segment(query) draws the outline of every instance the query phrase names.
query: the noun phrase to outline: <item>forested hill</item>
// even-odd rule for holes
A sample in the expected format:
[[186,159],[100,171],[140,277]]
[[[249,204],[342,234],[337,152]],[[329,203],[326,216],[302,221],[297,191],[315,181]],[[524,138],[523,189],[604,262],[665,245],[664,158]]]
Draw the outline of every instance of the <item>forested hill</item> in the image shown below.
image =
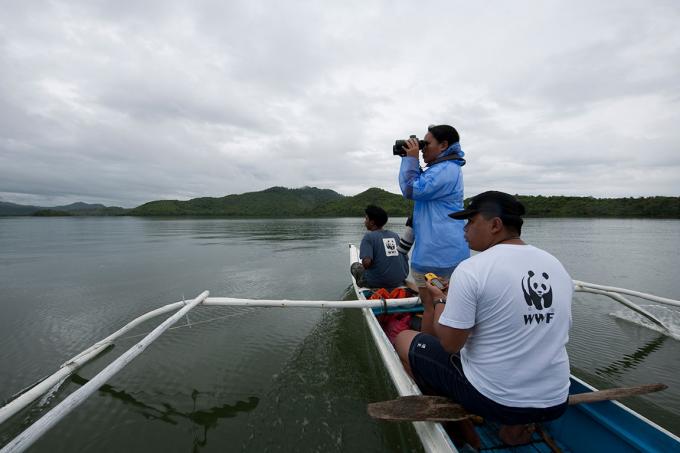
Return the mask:
[[7,202],[0,201],[0,216],[117,216],[127,214],[128,210],[120,207],[112,206],[108,207],[101,204],[90,204],[79,202],[61,206],[47,207],[28,205],[23,205]]
[[[228,217],[363,217],[366,205],[373,204],[383,207],[390,216],[407,216],[412,211],[413,203],[399,195],[377,188],[372,188],[353,196],[344,196],[331,190],[308,187],[289,189],[281,187],[273,187],[263,191],[232,195],[220,198],[199,198],[186,201],[167,200],[150,202],[131,210],[127,215],[144,216],[205,216]],[[653,197],[598,199],[591,197],[545,196],[530,196],[516,195],[526,205],[528,217],[617,217],[680,218],[680,197]]]
[[525,196],[517,195],[527,209],[527,216],[532,217],[601,217],[671,218],[676,219],[680,218],[680,197],[664,197],[658,196],[654,197],[597,199],[592,197],[540,196]]
[[168,200],[152,201],[131,210],[128,215],[141,216],[205,216],[228,217],[293,217],[306,216],[309,212],[317,207],[332,201],[344,198],[344,196],[330,189],[320,189],[313,187],[306,187],[295,189],[290,189],[282,187],[273,187],[263,191],[232,195],[219,198],[204,197],[186,201]]
[[[0,216],[31,215],[37,216],[98,215],[167,216],[195,216],[261,218],[290,217],[363,217],[366,205],[373,204],[383,207],[390,216],[407,216],[412,210],[412,203],[401,196],[378,188],[373,188],[353,196],[345,196],[331,190],[308,187],[293,189],[281,187],[274,187],[261,191],[230,195],[218,198],[205,197],[185,201],[171,200],[152,201],[132,209],[78,203],[50,208],[19,205],[0,201]],[[680,219],[680,197],[655,197],[600,199],[589,197],[543,196],[528,196],[518,195],[527,208],[527,217],[580,217],[665,218]]]
[[413,202],[406,200],[400,195],[391,193],[378,188],[371,188],[357,195],[349,197],[344,197],[319,206],[309,212],[309,216],[322,217],[360,217],[364,215],[364,211],[367,205],[372,204],[382,207],[391,216],[408,216],[412,212],[413,206]]

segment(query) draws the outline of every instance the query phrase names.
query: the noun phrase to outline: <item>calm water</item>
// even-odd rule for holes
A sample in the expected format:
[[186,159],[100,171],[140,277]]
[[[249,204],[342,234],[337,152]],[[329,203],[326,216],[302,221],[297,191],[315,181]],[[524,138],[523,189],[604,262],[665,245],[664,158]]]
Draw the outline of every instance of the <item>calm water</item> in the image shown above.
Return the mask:
[[[188,315],[192,326],[173,329],[162,336],[138,358],[34,445],[31,451],[172,451],[420,451],[416,437],[408,425],[377,423],[365,414],[366,403],[395,397],[358,311],[198,307]],[[337,300],[348,296],[348,243],[361,240],[362,219],[286,220],[251,220],[95,218],[0,218],[0,402],[39,378],[56,371],[60,364],[141,314],[165,304],[194,297],[207,288],[213,296]],[[529,219],[523,238],[559,257],[576,280],[626,287],[680,300],[680,221],[573,219]],[[680,435],[680,342],[627,320],[632,317],[625,308],[601,296],[576,293],[569,351],[573,373],[602,388],[664,381],[671,388],[662,393],[628,400],[628,405]],[[113,360],[164,319],[167,315],[130,332],[115,348],[87,366],[55,392],[0,427],[1,446]],[[648,309],[680,328],[679,311],[644,303]]]

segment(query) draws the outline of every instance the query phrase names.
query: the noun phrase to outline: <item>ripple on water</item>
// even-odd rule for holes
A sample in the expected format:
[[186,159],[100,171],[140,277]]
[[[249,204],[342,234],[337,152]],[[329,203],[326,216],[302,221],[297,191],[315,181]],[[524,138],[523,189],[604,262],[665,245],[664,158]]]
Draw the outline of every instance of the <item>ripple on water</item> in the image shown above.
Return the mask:
[[410,427],[380,424],[366,415],[366,404],[371,401],[393,397],[394,392],[382,368],[372,366],[375,352],[368,344],[370,340],[358,312],[338,311],[328,313],[310,335],[301,343],[276,377],[258,410],[249,415],[249,427],[254,433],[242,446],[243,451],[293,451],[304,445],[307,451],[367,451],[377,445],[386,451],[417,451],[420,447]]

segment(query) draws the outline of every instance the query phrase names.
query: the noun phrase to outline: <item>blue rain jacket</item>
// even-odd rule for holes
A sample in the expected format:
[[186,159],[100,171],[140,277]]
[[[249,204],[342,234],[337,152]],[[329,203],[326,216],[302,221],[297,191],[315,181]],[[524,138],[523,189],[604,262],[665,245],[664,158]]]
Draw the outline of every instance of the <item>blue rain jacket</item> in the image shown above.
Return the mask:
[[[470,256],[470,250],[464,238],[464,220],[454,220],[447,215],[463,209],[464,188],[461,167],[465,161],[447,160],[435,164],[422,171],[417,157],[402,157],[399,176],[400,187],[404,198],[414,200],[413,225],[415,241],[411,259],[411,267],[416,271],[422,273],[453,267]],[[437,157],[439,158],[455,154],[462,159],[464,154],[460,147],[459,143],[455,143]]]

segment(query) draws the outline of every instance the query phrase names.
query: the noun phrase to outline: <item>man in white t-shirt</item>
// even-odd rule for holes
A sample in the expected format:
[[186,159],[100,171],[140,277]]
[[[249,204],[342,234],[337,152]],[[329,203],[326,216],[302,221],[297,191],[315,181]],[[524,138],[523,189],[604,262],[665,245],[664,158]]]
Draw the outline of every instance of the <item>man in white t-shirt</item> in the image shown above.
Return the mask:
[[452,398],[471,412],[501,423],[500,438],[511,445],[528,442],[531,435],[530,423],[554,420],[566,411],[569,387],[569,362],[566,350],[571,319],[572,280],[560,262],[547,252],[524,243],[520,238],[524,207],[513,195],[489,190],[472,199],[467,209],[449,215],[455,219],[468,219],[464,235],[471,249],[480,252],[460,264],[453,273],[447,295],[432,286],[434,310],[433,336],[413,331],[402,332],[397,338],[395,345],[404,365],[425,393],[441,394]]

